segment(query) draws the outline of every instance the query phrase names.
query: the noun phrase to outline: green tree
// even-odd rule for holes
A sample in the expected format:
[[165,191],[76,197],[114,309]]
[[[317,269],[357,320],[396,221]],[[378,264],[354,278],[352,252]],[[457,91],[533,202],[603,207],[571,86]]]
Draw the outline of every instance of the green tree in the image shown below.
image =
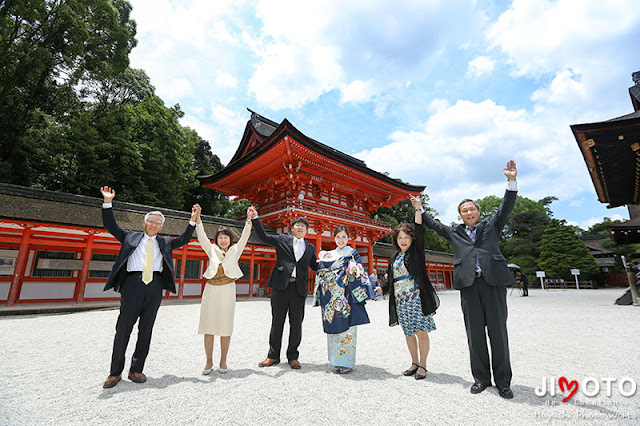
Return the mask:
[[32,176],[25,174],[24,162],[32,151],[23,137],[31,127],[39,125],[61,117],[60,113],[68,111],[67,104],[75,98],[74,86],[83,81],[117,75],[128,66],[128,54],[135,45],[135,22],[130,19],[131,5],[125,0],[26,0],[26,1],[0,1],[0,108],[0,180],[30,186]]
[[573,279],[570,270],[574,268],[580,269],[582,278],[588,279],[596,275],[599,271],[594,258],[589,254],[588,249],[579,237],[579,231],[577,227],[567,225],[565,220],[551,219],[542,237],[541,244],[541,252],[537,263],[540,268],[546,272],[546,276],[550,278],[563,278],[567,280]]

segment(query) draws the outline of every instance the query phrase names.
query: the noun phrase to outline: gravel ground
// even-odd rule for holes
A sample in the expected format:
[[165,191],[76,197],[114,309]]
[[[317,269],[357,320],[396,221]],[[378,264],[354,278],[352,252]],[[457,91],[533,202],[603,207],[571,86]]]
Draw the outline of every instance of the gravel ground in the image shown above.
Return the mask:
[[[427,378],[419,382],[400,373],[411,365],[401,328],[388,326],[388,301],[370,301],[367,306],[372,323],[359,327],[357,365],[352,375],[331,374],[319,309],[307,304],[300,352],[301,370],[291,370],[286,363],[263,369],[257,365],[267,354],[271,307],[267,298],[238,300],[227,374],[200,375],[205,361],[201,337],[197,333],[199,304],[161,306],[155,326],[150,355],[144,371],[149,378],[145,384],[135,384],[124,378],[114,389],[101,388],[108,373],[117,309],[64,314],[0,317],[0,365],[0,424],[268,424],[502,424],[517,425],[546,424],[640,424],[640,388],[630,397],[632,381],[626,380],[621,393],[618,384],[626,376],[640,387],[638,307],[613,305],[623,290],[531,290],[529,298],[508,295],[510,343],[515,399],[502,400],[493,386],[477,396],[469,393],[472,380],[458,291],[440,291],[441,306],[435,318],[438,329],[432,333]],[[579,390],[565,404],[561,401],[568,393],[557,389],[557,379],[562,376],[578,382]],[[556,382],[556,394],[537,395],[535,391],[545,378]],[[136,337],[135,330],[126,356],[130,358]],[[607,395],[606,378],[616,379]],[[215,361],[220,351],[216,338]],[[595,394],[594,380],[601,390]]]

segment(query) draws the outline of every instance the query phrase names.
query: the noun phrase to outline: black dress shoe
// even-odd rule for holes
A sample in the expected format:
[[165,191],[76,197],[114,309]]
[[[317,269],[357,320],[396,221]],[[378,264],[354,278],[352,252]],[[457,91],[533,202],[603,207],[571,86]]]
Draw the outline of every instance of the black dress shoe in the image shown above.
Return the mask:
[[405,376],[411,376],[415,375],[419,366],[417,364],[413,363],[412,364],[413,366],[417,366],[413,369],[409,369],[404,371],[403,374]]
[[506,386],[502,387],[498,387],[499,395],[503,398],[507,399],[511,399],[515,396],[514,395],[512,391],[509,386]]
[[470,391],[473,394],[477,394],[482,392],[488,387],[492,385],[490,384],[475,383],[471,386]]

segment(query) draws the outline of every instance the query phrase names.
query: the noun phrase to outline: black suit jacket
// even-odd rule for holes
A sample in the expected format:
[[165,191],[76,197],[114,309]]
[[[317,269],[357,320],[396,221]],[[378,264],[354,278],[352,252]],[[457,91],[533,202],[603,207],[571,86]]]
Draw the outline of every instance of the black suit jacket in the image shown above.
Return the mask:
[[[112,208],[102,208],[103,225],[117,240],[121,242],[122,247],[117,257],[113,268],[104,288],[104,292],[112,288],[119,293],[127,275],[127,270],[126,266],[129,257],[137,247],[145,232],[124,230],[117,223]],[[163,257],[163,269],[162,274],[163,288],[168,290],[173,293],[176,293],[175,282],[175,276],[172,252],[175,249],[187,244],[190,240],[195,227],[189,224],[184,233],[176,238],[165,236],[157,236],[158,245]]]
[[512,272],[508,269],[506,260],[500,251],[500,235],[516,202],[517,192],[507,190],[496,214],[489,217],[477,223],[476,228],[476,238],[474,243],[468,235],[464,224],[455,224],[447,226],[435,220],[425,212],[422,215],[425,225],[450,241],[454,249],[454,257],[453,288],[460,289],[473,285],[475,278],[475,255],[478,257],[483,276],[487,284],[495,286],[508,286],[515,283]]
[[274,235],[267,235],[258,218],[252,219],[253,229],[256,231],[258,238],[266,244],[275,248],[277,256],[275,265],[268,282],[268,286],[278,290],[285,290],[289,283],[294,268],[296,268],[296,284],[298,292],[302,296],[308,295],[308,267],[317,272],[317,263],[316,259],[315,246],[309,242],[305,240],[306,247],[303,256],[296,263],[293,246],[293,236],[284,234]]

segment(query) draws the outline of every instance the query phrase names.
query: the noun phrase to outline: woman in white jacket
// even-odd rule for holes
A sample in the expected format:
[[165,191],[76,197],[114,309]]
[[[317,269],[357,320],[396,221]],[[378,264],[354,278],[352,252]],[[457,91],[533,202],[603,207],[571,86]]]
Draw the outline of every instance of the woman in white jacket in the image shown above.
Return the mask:
[[198,333],[204,335],[204,345],[206,356],[206,364],[202,374],[209,375],[213,367],[213,357],[214,335],[220,336],[220,342],[221,352],[219,368],[220,373],[227,373],[227,356],[233,328],[236,296],[236,290],[235,281],[243,276],[239,264],[239,260],[250,236],[252,225],[248,217],[237,245],[233,243],[233,234],[229,228],[223,227],[218,228],[214,240],[214,245],[210,242],[206,234],[200,218],[198,216],[196,229],[197,237],[200,244],[209,257],[209,263],[204,275],[207,280],[201,301],[200,319]]

